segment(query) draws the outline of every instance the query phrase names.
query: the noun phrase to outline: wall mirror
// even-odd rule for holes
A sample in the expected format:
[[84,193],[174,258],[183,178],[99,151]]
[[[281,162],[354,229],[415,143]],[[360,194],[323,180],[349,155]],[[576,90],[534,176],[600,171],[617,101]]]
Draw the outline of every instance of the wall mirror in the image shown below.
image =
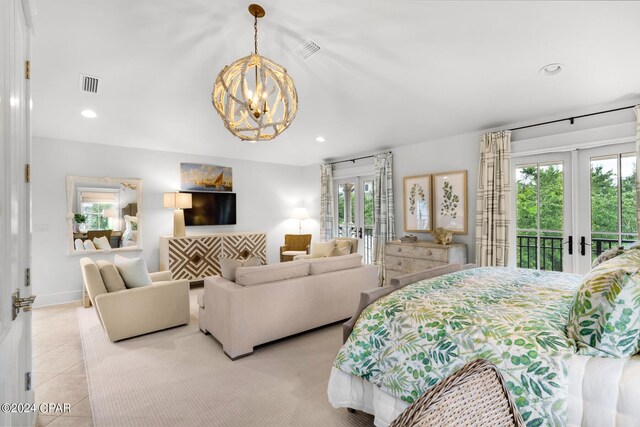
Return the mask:
[[142,249],[142,213],[140,208],[142,203],[142,180],[137,178],[117,178],[66,176],[67,194],[67,246],[69,255],[88,255],[95,253],[118,251],[134,251]]

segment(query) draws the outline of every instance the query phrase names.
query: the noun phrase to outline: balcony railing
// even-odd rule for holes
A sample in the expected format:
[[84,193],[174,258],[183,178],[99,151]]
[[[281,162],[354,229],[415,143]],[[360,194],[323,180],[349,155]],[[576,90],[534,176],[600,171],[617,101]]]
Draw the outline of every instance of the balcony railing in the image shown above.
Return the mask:
[[[517,266],[521,268],[530,268],[534,269],[538,268],[537,255],[538,257],[538,240],[540,240],[540,255],[541,261],[539,267],[542,270],[562,271],[563,259],[563,237],[544,237],[517,235]],[[618,245],[618,240],[595,238],[591,238],[591,245],[592,259],[594,259],[603,252],[610,248]],[[635,240],[622,240],[622,244],[632,243]],[[577,243],[573,253],[578,253]]]
[[[365,225],[363,229],[363,234],[360,245],[362,245],[363,262],[369,264],[373,263],[373,225]],[[337,237],[347,237],[358,238],[357,228],[355,226],[348,224],[338,224],[338,230]]]

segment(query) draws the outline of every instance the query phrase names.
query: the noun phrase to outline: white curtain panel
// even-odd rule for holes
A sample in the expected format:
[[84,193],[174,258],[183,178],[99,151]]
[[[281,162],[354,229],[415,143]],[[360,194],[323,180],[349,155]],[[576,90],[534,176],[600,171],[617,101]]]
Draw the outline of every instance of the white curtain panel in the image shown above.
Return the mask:
[[393,184],[392,157],[392,152],[387,152],[374,155],[375,192],[374,193],[374,234],[373,244],[374,260],[375,264],[380,266],[379,280],[381,284],[384,283],[384,272],[385,268],[384,257],[385,242],[395,239],[395,218]]
[[509,250],[509,235],[511,200],[510,165],[510,149],[511,131],[501,131],[483,134],[481,138],[481,153],[478,176],[477,208],[476,219],[476,265],[481,266],[507,266]]
[[636,181],[637,203],[637,216],[638,226],[637,230],[640,237],[640,173],[638,173],[638,166],[640,166],[640,105],[637,105],[634,109],[636,116]]
[[321,241],[327,241],[333,239],[334,235],[334,221],[333,182],[332,166],[329,162],[320,166],[321,174],[320,221],[320,233]]

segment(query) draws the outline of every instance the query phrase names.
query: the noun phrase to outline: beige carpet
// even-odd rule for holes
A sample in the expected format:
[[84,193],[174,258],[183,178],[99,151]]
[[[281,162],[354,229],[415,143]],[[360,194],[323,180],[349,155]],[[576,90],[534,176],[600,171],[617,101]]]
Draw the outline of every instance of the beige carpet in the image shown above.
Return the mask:
[[[328,403],[326,393],[331,364],[341,344],[341,325],[335,325],[257,348],[253,355],[236,361],[228,360],[217,342],[199,332],[194,314],[189,325],[114,343],[109,341],[101,326],[94,310],[79,308],[78,315],[94,421],[96,426],[367,426],[373,425],[373,417],[362,413],[351,414],[345,409],[335,409]],[[195,303],[192,296],[192,314]]]

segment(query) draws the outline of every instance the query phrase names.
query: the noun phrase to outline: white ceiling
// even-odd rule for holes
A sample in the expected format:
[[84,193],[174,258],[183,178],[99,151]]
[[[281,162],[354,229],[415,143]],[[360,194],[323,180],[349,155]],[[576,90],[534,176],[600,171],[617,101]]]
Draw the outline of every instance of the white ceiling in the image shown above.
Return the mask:
[[[388,0],[263,0],[266,17],[259,22],[259,52],[286,67],[296,83],[300,101],[298,117],[284,134],[269,143],[251,144],[237,140],[226,130],[211,104],[211,86],[221,68],[253,50],[252,18],[246,10],[250,1],[208,0],[37,0],[33,52],[33,131],[35,136],[301,165],[515,123],[589,106],[640,97],[640,24],[640,2],[440,2]],[[102,87],[99,96],[79,92],[79,73],[100,76]],[[305,62],[294,55],[295,48],[309,38],[321,46],[321,50]],[[562,62],[567,68],[555,77],[540,76],[538,69],[551,62]],[[99,116],[92,120],[81,117],[81,109],[94,109]],[[327,139],[323,144],[314,140],[319,134]]]

